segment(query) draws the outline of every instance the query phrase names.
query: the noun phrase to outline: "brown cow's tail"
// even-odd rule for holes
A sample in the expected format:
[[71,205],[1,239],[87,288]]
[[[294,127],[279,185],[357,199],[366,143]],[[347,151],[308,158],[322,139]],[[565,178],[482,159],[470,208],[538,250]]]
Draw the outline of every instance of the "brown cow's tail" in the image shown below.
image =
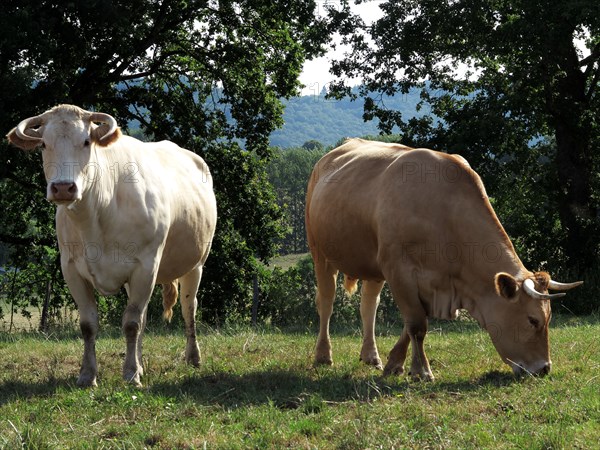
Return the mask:
[[162,284],[163,308],[163,317],[168,323],[171,319],[173,314],[172,307],[176,304],[178,295],[178,280],[175,280],[170,283]]
[[350,297],[357,291],[358,279],[354,278],[351,277],[345,274],[344,275],[344,279],[343,286],[346,293],[348,297]]

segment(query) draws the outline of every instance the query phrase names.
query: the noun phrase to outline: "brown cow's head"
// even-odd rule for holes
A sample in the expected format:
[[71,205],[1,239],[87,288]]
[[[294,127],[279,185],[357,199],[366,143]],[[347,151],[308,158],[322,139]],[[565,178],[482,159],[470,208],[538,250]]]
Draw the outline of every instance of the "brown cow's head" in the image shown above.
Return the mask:
[[97,146],[107,146],[119,139],[120,131],[114,118],[107,114],[89,112],[72,105],[60,105],[40,115],[23,120],[6,136],[10,142],[21,149],[28,150],[41,146],[44,170],[47,183],[47,199],[58,204],[69,204],[79,200],[90,184],[98,178],[100,168],[96,160],[95,151]]
[[547,290],[566,290],[579,286],[582,282],[571,283],[567,284],[554,282],[547,273],[543,272],[532,273],[530,277],[520,281],[509,274],[501,272],[495,276],[495,283],[496,297],[492,301],[488,301],[482,310],[485,327],[491,336],[493,343],[504,362],[511,366],[515,374],[528,373],[538,375],[546,375],[551,368],[548,333],[551,311],[550,299],[563,296],[565,293],[549,294]]

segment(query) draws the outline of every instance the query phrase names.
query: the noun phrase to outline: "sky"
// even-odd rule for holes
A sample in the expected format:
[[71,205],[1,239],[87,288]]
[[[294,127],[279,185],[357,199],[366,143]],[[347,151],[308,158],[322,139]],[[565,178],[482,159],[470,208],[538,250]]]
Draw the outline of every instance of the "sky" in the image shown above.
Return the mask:
[[[337,50],[331,50],[324,56],[305,62],[300,80],[305,86],[302,91],[302,95],[318,95],[326,84],[332,81],[335,77],[329,73],[330,60],[342,57],[345,49],[338,45]],[[381,17],[383,13],[378,6],[385,0],[374,0],[368,1],[359,5],[354,5],[353,1],[351,0],[351,7],[352,11],[359,14],[367,24],[369,24]],[[340,7],[340,0],[317,0],[317,14],[326,14],[325,7]]]

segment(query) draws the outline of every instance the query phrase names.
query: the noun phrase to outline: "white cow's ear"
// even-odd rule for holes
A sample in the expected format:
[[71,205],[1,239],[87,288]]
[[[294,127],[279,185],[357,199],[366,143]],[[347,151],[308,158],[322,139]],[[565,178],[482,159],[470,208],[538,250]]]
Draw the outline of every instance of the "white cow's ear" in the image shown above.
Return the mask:
[[111,134],[107,134],[110,130],[110,126],[107,124],[102,124],[92,130],[91,134],[93,141],[102,146],[108,146],[114,143],[120,138],[122,134],[120,128],[116,128]]
[[519,285],[516,279],[508,273],[500,272],[495,275],[495,286],[497,294],[507,299],[512,301],[516,301],[516,295],[519,289]]
[[6,136],[9,142],[19,148],[25,150],[32,150],[42,144],[41,135],[39,139],[24,139],[19,137],[15,126]]

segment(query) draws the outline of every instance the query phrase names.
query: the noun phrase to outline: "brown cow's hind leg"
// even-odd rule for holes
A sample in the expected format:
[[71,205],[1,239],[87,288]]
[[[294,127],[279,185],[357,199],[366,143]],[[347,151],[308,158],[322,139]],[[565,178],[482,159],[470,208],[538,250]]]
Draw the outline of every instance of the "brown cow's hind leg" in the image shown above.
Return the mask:
[[315,353],[315,364],[324,364],[329,365],[333,364],[331,345],[329,333],[329,326],[330,320],[333,310],[333,303],[335,296],[336,289],[337,271],[328,263],[322,258],[315,258],[315,272],[317,280],[317,285],[316,304],[320,319],[320,329],[317,341]]
[[375,338],[375,318],[380,299],[379,295],[384,284],[384,280],[380,282],[363,280],[362,284],[361,293],[360,311],[363,325],[363,342],[360,356],[360,360],[381,370],[383,367],[378,351]]

